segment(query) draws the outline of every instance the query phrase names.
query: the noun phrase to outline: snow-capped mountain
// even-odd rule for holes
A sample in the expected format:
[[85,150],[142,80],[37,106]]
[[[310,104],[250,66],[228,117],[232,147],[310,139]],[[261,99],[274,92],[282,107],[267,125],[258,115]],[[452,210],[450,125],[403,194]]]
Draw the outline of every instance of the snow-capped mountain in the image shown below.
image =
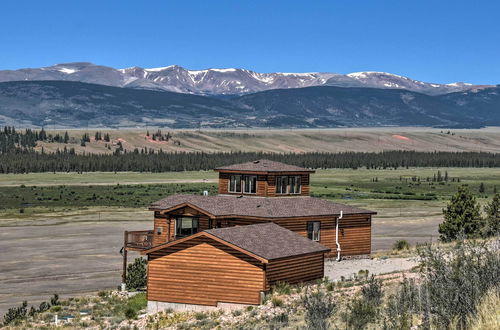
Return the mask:
[[431,95],[439,95],[459,91],[463,91],[483,87],[463,83],[441,84],[427,83],[388,73],[376,72],[358,72],[345,75],[332,73],[260,73],[249,70],[232,68],[224,69],[189,70],[177,65],[158,68],[146,68],[134,67],[123,69],[116,69],[85,62],[77,62],[53,65],[49,67],[13,70],[0,70],[0,82],[19,81],[55,80],[84,82],[119,87],[126,87],[142,89],[160,90],[201,95],[240,95],[275,89],[299,88],[324,85],[342,87],[364,87],[390,89],[404,89]]
[[[353,83],[351,87],[368,87],[377,88],[404,89],[430,95],[440,95],[460,91],[469,90],[474,88],[473,84],[459,82],[447,84],[428,83],[412,79],[402,76],[384,72],[358,72],[345,75],[345,77],[352,79]],[[329,85],[338,86],[336,79],[332,79],[326,83]],[[340,87],[347,87],[344,80],[343,82],[342,80],[343,86]]]

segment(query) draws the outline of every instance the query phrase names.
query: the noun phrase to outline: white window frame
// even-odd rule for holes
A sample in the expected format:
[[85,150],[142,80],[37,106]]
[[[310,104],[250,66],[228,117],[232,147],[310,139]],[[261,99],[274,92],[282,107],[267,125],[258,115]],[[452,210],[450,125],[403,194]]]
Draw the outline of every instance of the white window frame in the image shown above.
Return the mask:
[[[290,176],[288,180],[289,186],[289,193],[292,194],[301,194],[301,187],[302,189],[301,180],[301,176]],[[295,191],[296,186],[298,181],[298,191]]]
[[[307,224],[307,230],[308,238],[309,238],[314,241],[319,242],[321,238],[321,222],[319,221],[308,221]],[[309,226],[311,223],[312,229],[311,235],[309,235],[310,231],[309,230]],[[317,224],[317,228],[315,230],[315,224]]]
[[[242,175],[231,175],[229,176],[228,185],[228,192],[233,193],[242,193]],[[234,180],[235,186],[239,180],[239,186],[240,190],[238,191],[237,192],[236,187],[237,186],[233,187],[232,186],[231,181],[232,183],[232,177],[239,178]],[[233,188],[235,189],[233,190],[232,188]]]
[[[243,189],[242,189],[245,194],[256,194],[257,192],[257,176],[255,175],[243,175],[242,177]],[[247,192],[247,178],[249,182],[253,182],[255,181],[253,188],[250,184],[250,188]],[[253,193],[251,190],[252,187],[255,191]]]
[[[289,178],[288,176],[277,176],[276,179],[276,194],[285,195],[283,194],[288,194]],[[282,183],[283,178],[285,178],[286,181],[284,185],[284,193],[283,190],[283,185],[280,185],[281,189],[279,191],[279,187],[278,182]]]

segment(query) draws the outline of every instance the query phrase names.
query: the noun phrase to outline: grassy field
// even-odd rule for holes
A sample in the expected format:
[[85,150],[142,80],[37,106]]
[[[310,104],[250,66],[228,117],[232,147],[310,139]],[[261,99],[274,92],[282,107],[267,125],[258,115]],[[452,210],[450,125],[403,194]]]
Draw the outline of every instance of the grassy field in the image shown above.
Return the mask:
[[[98,131],[104,133],[109,133],[111,138],[110,142],[94,140],[95,129],[83,130],[68,130],[71,140],[68,144],[39,142],[37,149],[52,152],[59,148],[74,148],[77,153],[112,153],[120,141],[124,149],[129,150],[145,148],[170,152],[177,152],[181,151],[190,152],[198,151],[209,152],[250,151],[277,152],[327,152],[364,151],[368,152],[389,150],[446,151],[477,151],[500,152],[500,128],[489,128],[473,130],[450,130],[425,128],[386,127],[386,128],[308,129],[280,130],[276,129],[262,130],[175,130],[162,129],[163,134],[169,132],[173,137],[168,141],[156,141],[146,135],[146,130],[119,130],[103,129]],[[80,139],[85,132],[90,135],[91,141],[84,146],[80,146]],[[52,134],[64,134],[65,130],[47,130]],[[158,129],[150,128],[150,135]]]

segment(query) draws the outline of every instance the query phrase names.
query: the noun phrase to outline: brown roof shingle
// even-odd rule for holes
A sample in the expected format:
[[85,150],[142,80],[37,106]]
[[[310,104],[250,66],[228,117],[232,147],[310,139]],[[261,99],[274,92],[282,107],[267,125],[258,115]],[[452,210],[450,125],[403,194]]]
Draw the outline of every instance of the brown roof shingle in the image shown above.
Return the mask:
[[313,170],[293,165],[286,164],[279,162],[263,159],[249,162],[219,167],[215,169],[215,171],[228,170],[232,171],[261,172],[307,172],[312,173],[315,171]]
[[150,210],[165,210],[174,208],[183,204],[189,204],[206,212],[214,216],[246,216],[264,218],[288,218],[293,217],[318,216],[339,215],[341,210],[345,214],[377,214],[375,212],[343,204],[335,203],[317,198],[307,196],[278,198],[274,197],[254,197],[240,196],[218,195],[209,196],[197,195],[172,195],[150,205]]
[[300,255],[319,252],[328,252],[330,249],[320,244],[273,223],[258,224],[206,230],[205,232],[236,246],[261,257],[270,260]]

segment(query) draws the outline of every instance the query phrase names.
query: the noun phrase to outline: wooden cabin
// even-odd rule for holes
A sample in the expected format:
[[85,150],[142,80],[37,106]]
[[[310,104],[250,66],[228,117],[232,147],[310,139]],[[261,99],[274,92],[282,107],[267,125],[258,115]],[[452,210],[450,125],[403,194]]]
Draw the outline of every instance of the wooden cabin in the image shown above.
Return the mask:
[[[123,277],[125,278],[127,251],[148,251],[151,262],[155,265],[155,259],[161,259],[159,254],[182,256],[182,252],[168,252],[175,248],[190,243],[190,238],[198,240],[214,240],[212,231],[220,229],[272,223],[328,248],[325,256],[340,258],[371,254],[371,219],[375,212],[343,204],[335,203],[310,196],[310,176],[313,170],[267,160],[259,160],[251,162],[216,168],[219,175],[219,195],[171,195],[152,204],[149,209],[154,212],[154,225],[152,230],[129,232],[125,232],[124,243],[124,268]],[[183,249],[190,253],[199,248]],[[161,268],[152,267],[153,274]],[[200,299],[190,298],[194,304]],[[152,297],[164,299],[154,293]],[[275,228],[276,226],[263,227],[261,228]],[[204,246],[214,252],[213,248]]]
[[148,290],[147,294],[149,311],[157,311],[167,308],[177,309],[185,305],[221,306],[223,304],[239,304],[256,305],[260,304],[265,294],[278,282],[298,283],[321,279],[324,275],[324,255],[330,249],[273,223],[251,225],[205,230],[189,236],[157,246],[143,252],[148,255]]

